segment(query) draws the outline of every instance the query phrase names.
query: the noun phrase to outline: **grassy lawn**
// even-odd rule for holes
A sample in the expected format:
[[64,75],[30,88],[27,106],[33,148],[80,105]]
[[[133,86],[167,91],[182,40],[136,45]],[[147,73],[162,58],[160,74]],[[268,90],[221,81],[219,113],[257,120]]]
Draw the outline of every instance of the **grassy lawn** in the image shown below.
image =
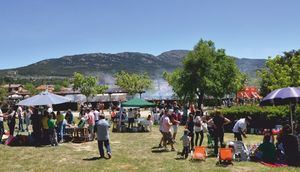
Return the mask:
[[[112,159],[108,160],[104,159],[96,160],[91,159],[94,157],[99,156],[96,141],[81,144],[65,143],[57,147],[50,147],[46,146],[37,148],[33,147],[12,147],[0,145],[0,171],[172,171],[256,171],[300,171],[300,168],[272,168],[266,167],[258,163],[248,162],[234,162],[234,166],[222,167],[216,167],[217,158],[209,158],[204,162],[184,160],[176,160],[177,152],[171,152],[153,153],[151,148],[158,145],[159,140],[161,136],[157,127],[154,127],[152,132],[146,133],[111,133]],[[246,144],[257,143],[262,140],[262,136],[250,135],[246,140]],[[176,146],[175,147],[177,151],[181,151],[182,145],[178,138]],[[233,140],[233,135],[229,133],[225,137],[225,141]],[[183,127],[180,127],[178,137],[182,135]],[[206,144],[206,137],[204,141]]]

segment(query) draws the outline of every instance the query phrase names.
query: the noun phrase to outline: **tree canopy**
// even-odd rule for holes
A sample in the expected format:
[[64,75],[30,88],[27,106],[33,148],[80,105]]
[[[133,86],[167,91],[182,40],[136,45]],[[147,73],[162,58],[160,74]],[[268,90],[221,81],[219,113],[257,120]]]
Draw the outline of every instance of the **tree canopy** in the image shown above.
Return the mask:
[[185,100],[193,101],[198,98],[198,106],[202,106],[205,96],[213,96],[216,98],[222,98],[225,94],[235,93],[243,87],[243,82],[245,79],[245,75],[240,72],[233,58],[227,56],[224,49],[216,49],[214,43],[211,41],[205,41],[201,39],[191,52],[184,58],[183,63],[183,67],[175,70],[173,73],[164,73],[164,77],[172,87],[175,93],[181,98]]
[[292,86],[296,87],[300,86],[300,50],[293,50],[289,52],[284,52],[283,56],[278,55],[273,58],[269,57],[267,61],[266,60],[265,68],[263,69],[259,72],[258,73],[261,78],[261,91],[262,95],[266,95],[270,92],[276,89],[286,87]]
[[31,83],[26,83],[24,86],[25,90],[27,90],[30,95],[34,95],[38,93],[38,91],[35,86]]
[[2,102],[7,98],[8,94],[8,90],[6,88],[0,87],[0,102]]
[[129,73],[122,71],[116,74],[115,75],[116,81],[115,85],[119,86],[119,87],[124,89],[129,92],[128,93],[128,94],[133,95],[140,93],[152,87],[152,81],[150,78],[146,73],[142,74],[133,73]]
[[87,101],[90,96],[94,96],[96,94],[102,94],[107,90],[107,86],[99,85],[97,83],[97,78],[92,76],[85,76],[82,74],[75,72],[73,78],[73,89],[75,90],[79,89],[81,93],[86,96],[87,99]]

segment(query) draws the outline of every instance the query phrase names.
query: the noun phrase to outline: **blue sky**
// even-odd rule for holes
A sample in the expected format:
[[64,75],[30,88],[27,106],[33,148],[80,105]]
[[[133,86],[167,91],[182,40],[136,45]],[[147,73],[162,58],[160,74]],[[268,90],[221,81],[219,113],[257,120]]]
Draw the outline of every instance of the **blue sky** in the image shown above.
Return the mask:
[[288,50],[300,48],[300,15],[299,11],[300,1],[296,0],[251,0],[246,1],[238,0],[120,0],[53,0],[49,1],[33,0],[0,0],[0,69],[24,66],[48,58],[56,58],[66,55],[97,52],[113,53],[129,51],[150,53],[156,55],[168,50],[179,49],[192,49],[199,39],[213,40],[218,48],[224,48],[229,55],[248,58],[265,58],[276,55]]

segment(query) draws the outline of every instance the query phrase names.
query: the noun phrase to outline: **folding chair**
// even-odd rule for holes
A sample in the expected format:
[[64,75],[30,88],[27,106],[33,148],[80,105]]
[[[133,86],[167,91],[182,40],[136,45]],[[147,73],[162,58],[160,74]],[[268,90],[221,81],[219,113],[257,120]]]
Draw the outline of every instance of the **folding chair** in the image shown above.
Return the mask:
[[192,154],[192,160],[204,160],[205,162],[207,155],[206,147],[202,146],[196,146],[195,145],[194,150]]
[[217,165],[233,165],[232,160],[233,162],[233,150],[230,148],[219,148],[218,160]]

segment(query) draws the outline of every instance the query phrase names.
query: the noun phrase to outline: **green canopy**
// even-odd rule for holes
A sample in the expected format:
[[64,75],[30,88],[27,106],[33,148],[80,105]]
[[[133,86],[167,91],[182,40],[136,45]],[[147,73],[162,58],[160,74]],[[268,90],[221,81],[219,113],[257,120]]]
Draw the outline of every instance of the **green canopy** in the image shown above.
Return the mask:
[[124,102],[120,105],[123,107],[142,107],[140,108],[145,107],[152,107],[156,106],[155,104],[142,99],[137,98],[133,98],[135,99],[132,99],[126,102]]

